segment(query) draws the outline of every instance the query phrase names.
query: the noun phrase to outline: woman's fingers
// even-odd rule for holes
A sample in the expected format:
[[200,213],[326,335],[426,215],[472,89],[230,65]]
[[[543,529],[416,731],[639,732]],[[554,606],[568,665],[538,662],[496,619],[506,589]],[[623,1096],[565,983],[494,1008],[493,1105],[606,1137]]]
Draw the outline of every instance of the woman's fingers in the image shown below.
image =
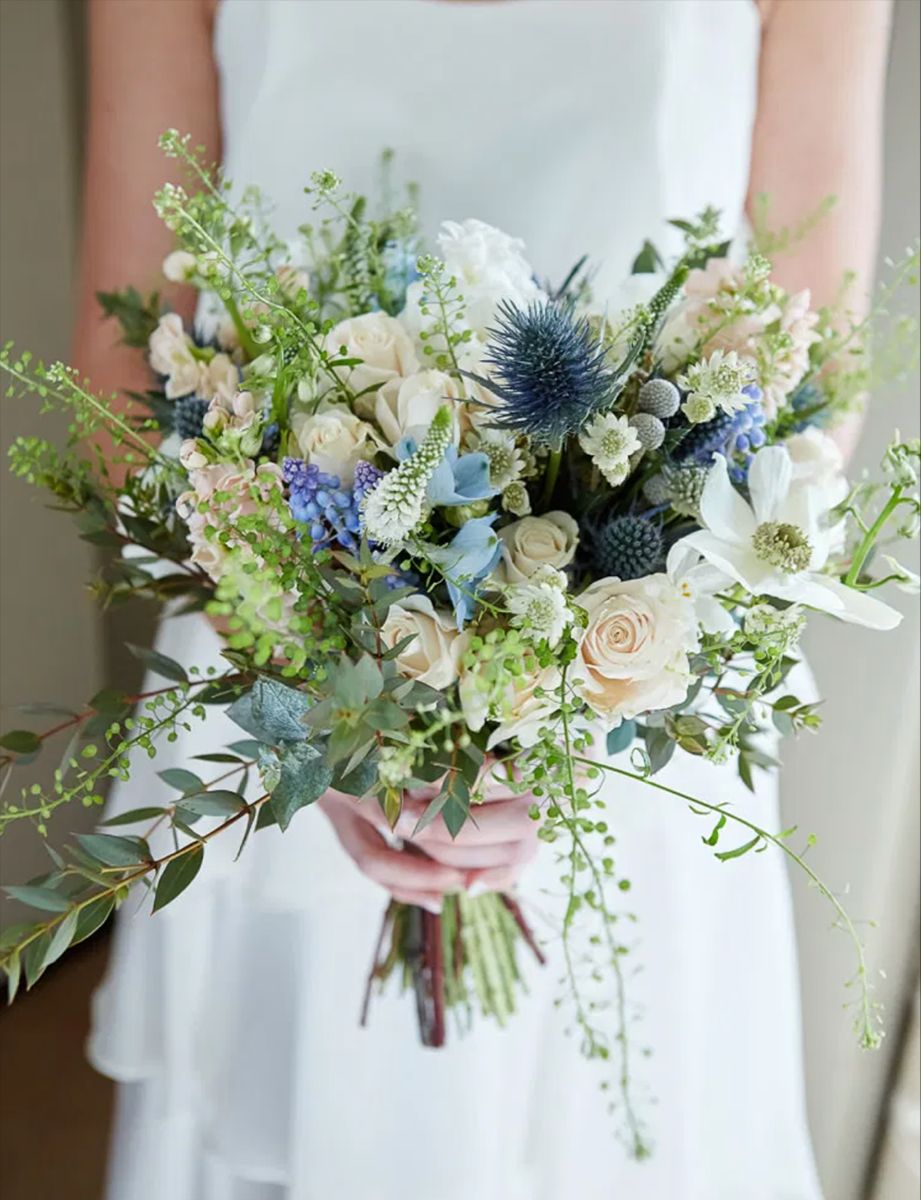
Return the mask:
[[532,842],[523,840],[479,845],[460,845],[448,843],[433,843],[426,846],[426,853],[443,864],[468,871],[501,866],[508,866],[525,863],[533,857]]
[[[529,796],[519,796],[505,800],[472,806],[467,820],[454,838],[440,816],[412,838],[423,847],[438,844],[477,845],[520,840],[535,836],[535,824],[528,813],[534,800]],[[405,804],[398,831],[403,836],[410,836],[418,821],[425,811],[425,807],[410,801]],[[402,830],[410,826],[408,834],[403,834]]]

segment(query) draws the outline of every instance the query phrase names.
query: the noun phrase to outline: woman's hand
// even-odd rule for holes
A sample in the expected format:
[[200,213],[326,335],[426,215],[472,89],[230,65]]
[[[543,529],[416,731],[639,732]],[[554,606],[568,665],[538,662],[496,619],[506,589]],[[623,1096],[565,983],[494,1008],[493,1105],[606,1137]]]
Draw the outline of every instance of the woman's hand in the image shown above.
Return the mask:
[[457,837],[453,839],[440,815],[414,838],[412,833],[427,806],[440,790],[436,786],[406,793],[403,810],[393,833],[405,842],[402,849],[392,847],[390,830],[377,801],[358,802],[355,798],[331,790],[318,802],[334,826],[339,842],[364,874],[389,891],[395,899],[440,912],[442,897],[446,892],[467,890],[475,885],[492,891],[512,888],[524,866],[535,856],[538,847],[537,826],[528,814],[533,797],[515,793],[496,780],[487,782],[485,803],[475,806]]

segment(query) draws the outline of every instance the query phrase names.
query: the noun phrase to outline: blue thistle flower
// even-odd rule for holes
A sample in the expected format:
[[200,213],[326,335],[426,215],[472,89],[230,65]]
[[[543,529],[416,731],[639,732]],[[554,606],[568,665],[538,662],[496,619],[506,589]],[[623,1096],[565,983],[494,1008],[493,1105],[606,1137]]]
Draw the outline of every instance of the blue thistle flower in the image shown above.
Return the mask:
[[185,396],[176,400],[173,409],[174,427],[181,438],[186,439],[198,438],[202,435],[204,417],[209,407],[209,401],[196,396]]
[[274,458],[279,450],[281,439],[280,428],[277,422],[272,422],[264,429],[262,444],[260,453],[265,457]]
[[663,557],[663,537],[658,525],[641,516],[616,516],[590,531],[588,540],[593,564],[602,576],[612,576],[624,580],[641,578],[653,573],[659,568]]
[[615,394],[615,378],[608,366],[603,346],[587,318],[576,318],[570,306],[549,302],[533,303],[525,310],[505,301],[499,305],[499,324],[489,332],[490,348],[484,362],[496,371],[496,378],[484,381],[503,403],[496,413],[495,424],[529,435],[533,441],[558,449],[566,438],[578,432],[593,414],[610,406]]
[[752,384],[743,390],[751,399],[742,409],[733,413],[720,412],[710,421],[692,427],[675,449],[674,456],[679,462],[691,462],[701,466],[709,466],[715,455],[724,455],[730,463],[730,475],[735,483],[745,483],[754,453],[767,441],[764,429],[765,416],[761,402],[762,392]]

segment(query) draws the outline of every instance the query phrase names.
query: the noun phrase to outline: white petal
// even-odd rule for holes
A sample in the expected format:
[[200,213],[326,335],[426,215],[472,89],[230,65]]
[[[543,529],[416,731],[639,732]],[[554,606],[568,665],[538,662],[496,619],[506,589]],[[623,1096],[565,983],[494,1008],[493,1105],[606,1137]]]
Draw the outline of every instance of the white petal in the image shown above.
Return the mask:
[[703,595],[697,597],[694,606],[697,617],[701,626],[705,632],[721,634],[730,638],[736,631],[736,625],[728,611],[716,600],[710,596]]
[[812,582],[827,593],[832,604],[818,605],[812,601],[808,602],[814,607],[823,607],[841,620],[877,630],[886,631],[896,628],[902,620],[902,614],[890,606],[863,591],[849,587],[836,578],[824,576],[812,576]]
[[774,577],[774,573],[770,567],[757,558],[752,549],[750,543],[741,546],[728,544],[707,531],[702,530],[689,535],[683,541],[697,548],[707,561],[756,595],[764,591]]
[[666,572],[672,580],[679,580],[685,577],[700,560],[700,552],[690,545],[686,538],[673,544],[668,553],[666,564]]
[[788,452],[780,446],[770,446],[757,452],[750,467],[748,481],[754,510],[758,524],[777,519],[789,492],[793,475],[793,464]]
[[726,459],[718,455],[707,477],[701,497],[701,520],[705,527],[718,538],[733,545],[747,544],[754,534],[756,523],[752,511],[741,496],[734,488],[729,478]]

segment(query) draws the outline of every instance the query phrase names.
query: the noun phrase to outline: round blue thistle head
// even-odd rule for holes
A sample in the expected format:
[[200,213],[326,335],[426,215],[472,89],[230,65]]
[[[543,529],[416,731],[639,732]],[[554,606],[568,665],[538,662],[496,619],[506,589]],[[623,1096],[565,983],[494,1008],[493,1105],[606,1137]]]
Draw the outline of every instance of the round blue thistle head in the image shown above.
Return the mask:
[[175,429],[181,438],[186,439],[196,438],[202,436],[204,417],[209,407],[209,400],[195,396],[186,396],[176,400],[173,408],[174,422]]
[[593,566],[604,577],[610,576],[625,580],[641,578],[653,573],[661,566],[663,555],[663,537],[659,526],[643,517],[627,515],[611,518],[591,531],[590,540]]
[[497,425],[531,436],[531,440],[558,449],[566,438],[578,432],[593,414],[610,406],[615,396],[615,382],[598,337],[587,318],[577,318],[569,305],[551,302],[536,302],[523,309],[508,302],[500,303],[498,325],[489,331],[489,350],[484,361],[496,374],[486,382],[501,402],[494,419]]

